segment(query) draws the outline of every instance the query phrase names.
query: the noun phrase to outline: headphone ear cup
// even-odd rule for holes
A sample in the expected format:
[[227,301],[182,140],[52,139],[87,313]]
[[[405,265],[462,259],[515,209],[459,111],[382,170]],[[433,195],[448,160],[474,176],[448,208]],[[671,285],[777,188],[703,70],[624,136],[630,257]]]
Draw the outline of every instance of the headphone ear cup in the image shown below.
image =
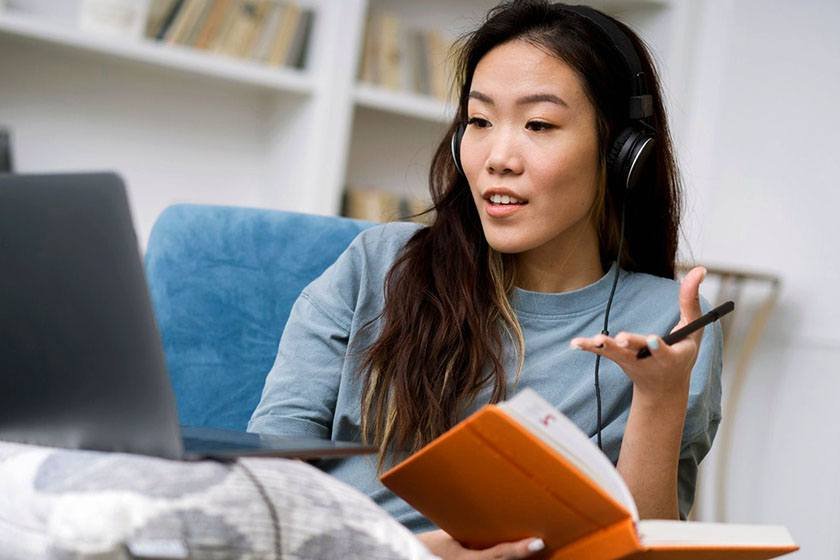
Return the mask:
[[452,136],[451,141],[451,150],[453,161],[457,170],[460,174],[465,176],[461,163],[460,154],[460,149],[461,141],[465,131],[465,125],[461,122],[458,126]]
[[652,153],[655,142],[654,138],[648,133],[627,127],[616,138],[607,156],[607,166],[611,183],[623,193],[629,192],[634,188],[640,177],[646,161]]

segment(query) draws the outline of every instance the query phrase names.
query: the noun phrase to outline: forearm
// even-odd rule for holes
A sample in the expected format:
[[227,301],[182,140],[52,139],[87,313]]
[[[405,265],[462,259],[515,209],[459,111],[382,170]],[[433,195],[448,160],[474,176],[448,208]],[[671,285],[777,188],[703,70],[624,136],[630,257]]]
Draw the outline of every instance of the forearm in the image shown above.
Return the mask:
[[678,466],[688,395],[687,388],[668,400],[647,398],[634,390],[628,421],[622,443],[617,467],[628,486],[636,502],[641,518],[679,519],[678,498]]

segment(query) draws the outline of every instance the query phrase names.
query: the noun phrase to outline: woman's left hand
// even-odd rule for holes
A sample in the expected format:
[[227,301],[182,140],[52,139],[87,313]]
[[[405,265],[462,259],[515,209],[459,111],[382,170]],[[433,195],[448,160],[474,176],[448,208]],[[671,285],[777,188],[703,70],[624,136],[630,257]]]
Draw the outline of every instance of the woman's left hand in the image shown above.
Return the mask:
[[[655,402],[678,396],[686,396],[692,369],[697,357],[702,335],[702,328],[684,339],[669,346],[656,334],[645,335],[621,332],[614,337],[599,335],[589,338],[575,338],[570,343],[572,347],[602,355],[619,365],[634,384],[634,398],[643,397]],[[679,295],[680,319],[674,330],[678,329],[702,315],[699,299],[699,287],[707,271],[701,267],[695,267],[682,279]],[[646,345],[650,350],[651,356],[645,359],[637,359],[636,353]]]

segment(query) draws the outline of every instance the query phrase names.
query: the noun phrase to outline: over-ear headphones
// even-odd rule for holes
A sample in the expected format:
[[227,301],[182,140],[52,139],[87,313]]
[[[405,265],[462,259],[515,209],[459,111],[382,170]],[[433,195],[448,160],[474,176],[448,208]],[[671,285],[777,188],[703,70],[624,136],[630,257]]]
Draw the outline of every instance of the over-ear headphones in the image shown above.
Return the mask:
[[[623,58],[633,80],[628,107],[628,114],[631,124],[617,134],[607,154],[608,183],[623,194],[632,190],[638,182],[646,162],[653,151],[654,143],[653,128],[642,120],[653,115],[653,105],[652,96],[646,92],[644,74],[638,54],[632,43],[617,25],[598,11],[586,6],[573,6],[556,3],[551,5],[556,9],[574,13],[588,20],[604,32]],[[461,175],[465,175],[461,164],[460,153],[461,142],[466,128],[466,123],[460,122],[453,134],[451,140],[451,152],[456,168]]]

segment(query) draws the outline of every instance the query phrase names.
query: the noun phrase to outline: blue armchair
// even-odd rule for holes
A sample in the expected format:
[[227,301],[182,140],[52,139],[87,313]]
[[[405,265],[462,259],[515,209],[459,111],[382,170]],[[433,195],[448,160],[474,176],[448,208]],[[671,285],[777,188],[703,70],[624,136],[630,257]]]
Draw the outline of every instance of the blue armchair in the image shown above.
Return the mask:
[[344,218],[307,215],[273,210],[184,204],[170,207],[161,214],[153,227],[145,257],[147,275],[182,424],[245,430],[251,413],[258,403],[266,375],[273,364],[280,338],[292,305],[303,288],[333,262],[359,232],[373,224]]

